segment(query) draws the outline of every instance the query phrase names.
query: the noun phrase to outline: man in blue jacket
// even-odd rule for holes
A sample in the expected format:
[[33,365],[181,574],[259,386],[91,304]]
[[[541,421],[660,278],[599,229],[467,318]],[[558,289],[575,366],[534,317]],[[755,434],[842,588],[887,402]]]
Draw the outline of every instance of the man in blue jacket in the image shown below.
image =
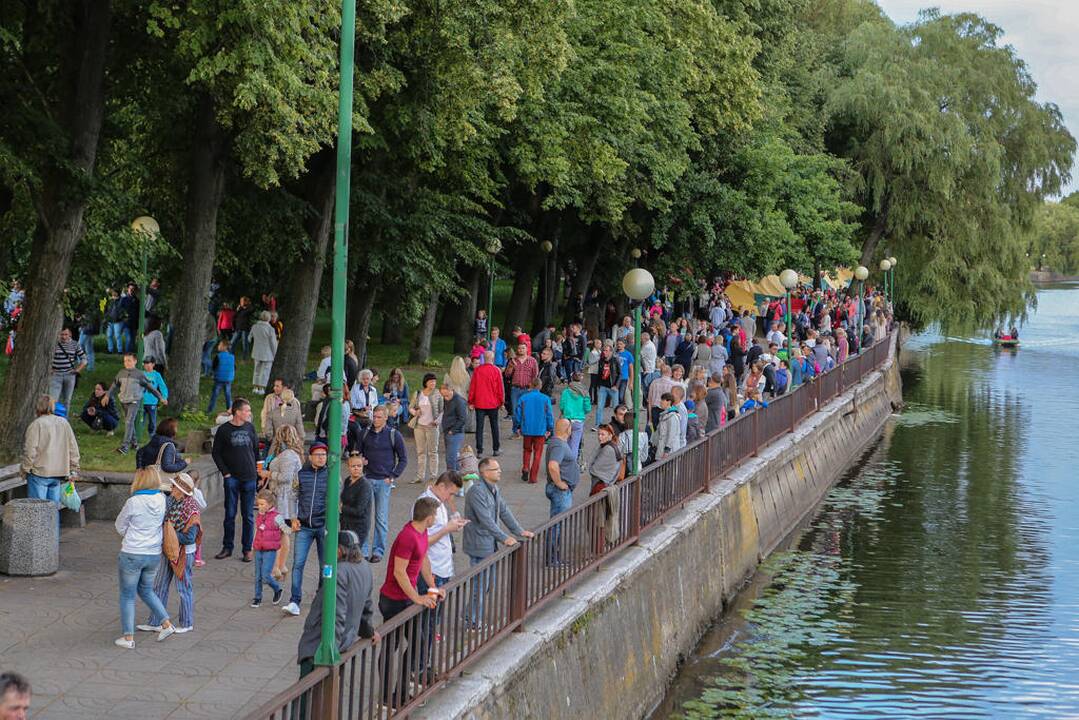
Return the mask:
[[[290,602],[282,609],[287,615],[299,616],[302,598],[302,586],[304,570],[311,544],[315,543],[320,569],[324,558],[325,515],[327,502],[326,492],[328,483],[327,456],[327,445],[317,442],[310,447],[307,464],[298,472],[298,487],[294,495],[293,506],[290,510],[295,548],[295,558],[292,570]],[[319,583],[321,587],[321,572]]]
[[553,407],[550,398],[540,391],[541,381],[537,376],[530,384],[530,389],[518,398],[514,411],[515,419],[523,434],[522,481],[535,484],[537,480],[546,438],[554,429]]
[[372,411],[372,425],[364,430],[356,444],[356,450],[365,460],[367,477],[371,484],[374,504],[374,524],[373,541],[369,544],[367,538],[361,538],[364,552],[372,563],[379,563],[385,554],[388,531],[388,516],[391,494],[395,481],[407,468],[407,454],[401,433],[387,425],[388,414],[387,405],[378,405]]

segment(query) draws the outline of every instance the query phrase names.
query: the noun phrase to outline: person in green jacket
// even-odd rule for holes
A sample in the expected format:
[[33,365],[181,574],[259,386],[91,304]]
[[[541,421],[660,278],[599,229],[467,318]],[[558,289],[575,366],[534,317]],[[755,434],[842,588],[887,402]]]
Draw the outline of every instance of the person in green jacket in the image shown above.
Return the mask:
[[585,419],[592,407],[589,393],[582,384],[583,376],[579,371],[572,374],[570,384],[562,391],[559,401],[562,417],[570,421],[571,425],[571,432],[568,444],[575,457],[579,457],[579,453]]

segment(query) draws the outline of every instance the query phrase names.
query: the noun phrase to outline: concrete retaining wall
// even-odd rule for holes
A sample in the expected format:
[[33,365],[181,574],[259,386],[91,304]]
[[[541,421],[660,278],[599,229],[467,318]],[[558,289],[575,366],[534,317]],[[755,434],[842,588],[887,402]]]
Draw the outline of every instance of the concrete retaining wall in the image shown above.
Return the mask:
[[893,361],[826,406],[823,410],[723,478],[662,525],[643,534],[641,540],[526,622],[525,630],[504,640],[460,677],[454,679],[413,716],[429,720],[527,718],[579,720],[583,717],[635,720],[644,716],[659,702],[682,657],[692,651],[704,631],[768,555],[814,509],[829,488],[878,434],[902,396],[897,364]]
[[[123,505],[130,496],[130,487],[134,473],[111,473],[89,470],[80,476],[80,482],[90,482],[98,484],[98,494],[85,504],[85,513],[88,520],[113,523]],[[224,494],[222,478],[220,473],[209,456],[202,456],[192,461],[191,468],[200,472],[200,486],[210,507],[224,501]],[[77,525],[77,516],[73,513],[60,513],[65,523]]]

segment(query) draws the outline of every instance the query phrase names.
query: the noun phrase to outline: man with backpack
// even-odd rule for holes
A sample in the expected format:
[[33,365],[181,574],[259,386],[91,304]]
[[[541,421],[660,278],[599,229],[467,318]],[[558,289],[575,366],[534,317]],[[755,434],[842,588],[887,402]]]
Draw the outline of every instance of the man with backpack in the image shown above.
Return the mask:
[[407,454],[401,433],[395,429],[387,426],[388,411],[385,405],[379,405],[373,408],[371,426],[363,430],[356,445],[356,452],[365,459],[367,477],[371,483],[374,506],[374,529],[372,542],[363,537],[363,551],[372,563],[380,562],[385,553],[388,533],[388,517],[391,494],[395,481],[407,468]]

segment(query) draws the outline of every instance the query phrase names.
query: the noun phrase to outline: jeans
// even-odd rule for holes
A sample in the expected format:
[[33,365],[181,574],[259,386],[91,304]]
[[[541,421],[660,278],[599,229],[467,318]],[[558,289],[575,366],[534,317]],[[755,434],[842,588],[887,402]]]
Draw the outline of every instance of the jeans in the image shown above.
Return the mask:
[[571,380],[574,373],[580,372],[582,364],[581,360],[577,358],[564,358],[562,363],[564,375],[564,379],[568,382]]
[[225,551],[233,552],[237,509],[242,510],[242,533],[241,538],[243,551],[247,552],[251,550],[254,534],[254,502],[257,484],[257,479],[245,480],[240,480],[233,476],[229,476],[224,479],[225,499],[225,516],[223,525],[224,533],[222,546]]
[[362,538],[363,542],[362,552],[366,556],[384,557],[385,553],[388,530],[388,515],[392,488],[390,483],[385,480],[372,478],[371,481],[374,523],[373,542],[369,543],[367,538]]
[[[411,697],[410,680],[412,672],[418,668],[417,651],[422,645],[414,632],[392,633],[382,644],[378,661],[379,673],[382,677],[382,700],[387,706],[398,707],[407,703]],[[400,600],[389,598],[379,593],[378,607],[384,622],[407,610],[412,604],[412,600]],[[411,621],[411,629],[416,629],[422,634],[422,626],[416,621]]]
[[50,374],[49,396],[57,402],[63,403],[70,411],[70,405],[77,377],[74,373],[66,374]]
[[[267,584],[276,593],[281,590],[281,586],[273,577],[272,573],[277,554],[277,550],[257,550],[254,555],[255,565],[255,583],[254,600],[261,600],[263,584]],[[318,551],[321,563],[322,553],[320,540]],[[304,562],[309,550],[309,544],[304,552]]]
[[522,430],[516,416],[516,409],[518,400],[524,393],[528,391],[528,388],[524,388],[513,386],[511,389],[511,414],[513,418],[512,423],[512,428],[514,433],[518,433]]
[[[291,594],[290,601],[299,605],[302,600],[302,586],[304,570],[312,542],[316,547],[320,570],[324,559],[323,549],[325,532],[324,528],[317,529],[301,526],[300,530],[294,535],[295,555],[294,563],[291,573]],[[272,571],[274,553],[269,551],[270,561],[269,567]],[[319,575],[321,585],[321,571]]]
[[135,628],[135,599],[136,593],[150,609],[153,617],[158,618],[163,622],[169,618],[168,612],[154,592],[153,587],[158,569],[160,554],[140,555],[120,552],[118,556],[119,597],[122,635],[133,635]]
[[571,433],[568,444],[575,458],[579,458],[580,454],[580,445],[582,440],[584,424],[584,420],[571,420]]
[[213,372],[212,363],[212,350],[216,344],[216,340],[211,339],[204,342],[202,349],[201,365],[202,371],[202,375],[207,376],[211,376]]
[[527,474],[528,482],[533,483],[537,482],[538,474],[542,458],[545,441],[545,436],[534,436],[526,435],[523,439],[522,475]]
[[123,403],[122,405],[125,427],[124,436],[121,447],[125,449],[132,449],[136,447],[136,433],[137,429],[136,425],[139,403]]
[[[482,627],[484,611],[484,596],[489,593],[491,586],[494,582],[496,574],[495,568],[492,566],[475,577],[473,581],[471,598],[467,612],[466,625],[476,628]],[[483,562],[486,558],[469,555],[469,566],[473,567]]]
[[[442,602],[433,609],[426,609],[423,613],[422,635],[423,635],[418,665],[421,672],[428,669],[429,659],[432,655],[432,649],[443,611]],[[417,592],[422,596],[426,594],[429,588],[421,573],[417,580]],[[441,588],[451,581],[453,577],[445,577],[434,575],[436,588]],[[427,678],[425,682],[431,682],[431,678]]]
[[[248,345],[249,333],[245,330],[236,330],[233,335],[230,345],[230,350],[235,355],[237,360],[242,359],[248,350]],[[240,351],[235,350],[238,343],[240,346]]]
[[57,507],[57,539],[59,539],[60,527],[60,509],[61,497],[60,488],[66,477],[45,477],[36,475],[32,473],[27,473],[27,496],[31,498],[46,499],[55,503]]
[[[572,506],[573,494],[572,489],[561,490],[552,483],[548,482],[545,489],[545,494],[550,503],[550,518],[568,510]],[[546,564],[553,564],[561,562],[560,534],[561,528],[559,523],[549,529],[546,553]]]
[[[185,548],[180,548],[185,556],[185,563],[184,574],[182,578],[176,577],[167,558],[161,556],[156,578],[153,585],[154,592],[160,601],[163,608],[167,609],[170,585],[175,577],[177,592],[180,598],[180,604],[177,623],[178,627],[185,628],[193,627],[193,576],[195,553],[188,553]],[[163,617],[151,612],[148,624],[156,626],[161,625]]]
[[465,438],[463,432],[458,432],[450,434],[448,432],[445,436],[445,442],[446,464],[448,470],[458,471],[458,457]]
[[207,413],[212,413],[215,407],[217,398],[219,392],[223,392],[227,411],[232,406],[231,382],[216,381],[215,379],[209,402]]
[[95,367],[95,360],[93,340],[94,336],[88,333],[80,333],[78,343],[85,353],[87,365],[86,370],[93,371]]
[[618,387],[606,387],[601,385],[598,389],[597,394],[597,402],[595,408],[595,419],[594,426],[598,428],[603,422],[603,412],[609,399],[612,412],[618,403]]
[[109,322],[106,327],[107,349],[109,353],[120,353],[124,351],[124,339],[123,331],[126,326],[121,322]]
[[621,379],[618,383],[618,403],[626,403],[626,393],[628,385],[628,379]]
[[123,341],[123,348],[125,353],[131,353],[135,351],[134,340],[134,331],[127,323],[121,323],[121,337]]
[[483,456],[483,425],[485,418],[489,423],[493,440],[493,451],[497,453],[500,449],[500,440],[498,422],[498,407],[491,409],[476,409],[476,457]]
[[158,404],[143,404],[143,412],[147,420],[148,435],[152,436],[155,432],[157,425],[157,416]]

